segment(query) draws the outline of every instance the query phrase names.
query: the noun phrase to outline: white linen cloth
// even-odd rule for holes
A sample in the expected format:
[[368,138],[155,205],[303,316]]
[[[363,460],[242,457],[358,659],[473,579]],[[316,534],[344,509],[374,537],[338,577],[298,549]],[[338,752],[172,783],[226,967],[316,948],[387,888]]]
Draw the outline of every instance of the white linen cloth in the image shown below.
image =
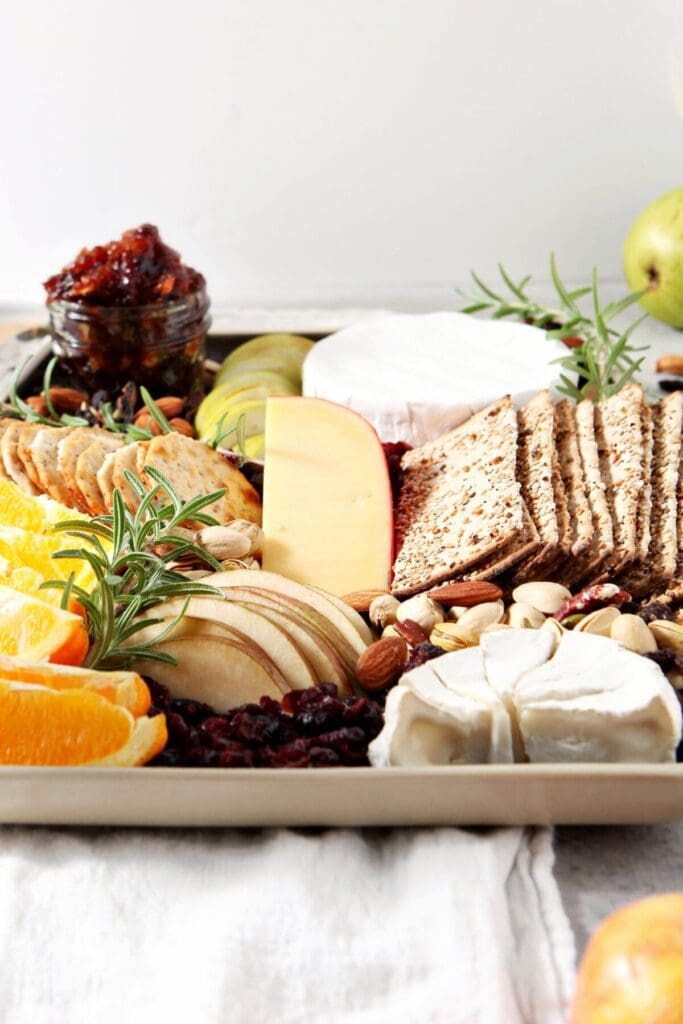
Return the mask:
[[552,872],[552,835],[549,829],[469,831],[453,829],[288,831],[136,831],[4,828],[0,833],[0,1018],[4,1024],[136,1024],[147,1021],[227,1024],[564,1024],[573,975],[574,943]]

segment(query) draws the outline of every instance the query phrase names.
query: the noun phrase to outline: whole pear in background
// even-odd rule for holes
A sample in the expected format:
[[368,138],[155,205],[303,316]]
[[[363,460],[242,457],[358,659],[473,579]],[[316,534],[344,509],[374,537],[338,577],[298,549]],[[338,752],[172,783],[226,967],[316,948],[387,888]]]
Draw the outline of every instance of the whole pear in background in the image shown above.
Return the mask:
[[678,188],[660,197],[643,211],[633,224],[625,240],[623,255],[625,276],[629,286],[634,291],[646,290],[646,294],[641,298],[640,303],[646,311],[654,317],[674,327],[683,328],[683,188]]

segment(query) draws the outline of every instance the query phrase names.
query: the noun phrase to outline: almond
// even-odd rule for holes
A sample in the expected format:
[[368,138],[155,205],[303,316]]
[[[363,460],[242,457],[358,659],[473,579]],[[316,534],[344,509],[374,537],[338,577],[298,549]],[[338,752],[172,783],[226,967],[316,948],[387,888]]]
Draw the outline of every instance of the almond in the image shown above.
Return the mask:
[[72,388],[58,387],[52,387],[49,392],[51,401],[56,411],[61,414],[63,413],[72,414],[76,413],[89,398],[84,392]]
[[189,437],[195,437],[195,431],[191,423],[184,419],[178,417],[174,417],[169,420],[170,425],[174,431]]
[[176,396],[165,396],[155,400],[156,405],[163,415],[170,419],[181,416],[184,406],[184,399]]
[[659,358],[656,365],[656,372],[661,373],[667,373],[679,376],[683,376],[683,355],[668,354]]
[[395,683],[401,675],[408,658],[408,647],[406,643],[401,637],[387,635],[369,646],[359,658],[356,669],[357,680],[362,687],[370,692],[381,690]]
[[372,602],[378,597],[384,596],[388,593],[386,590],[378,589],[367,589],[353,592],[347,594],[342,597],[343,601],[357,612],[362,613],[367,613]]
[[471,607],[483,603],[492,602],[502,599],[503,591],[495,584],[484,581],[464,581],[445,584],[428,592],[428,596],[433,600],[446,607],[456,606]]

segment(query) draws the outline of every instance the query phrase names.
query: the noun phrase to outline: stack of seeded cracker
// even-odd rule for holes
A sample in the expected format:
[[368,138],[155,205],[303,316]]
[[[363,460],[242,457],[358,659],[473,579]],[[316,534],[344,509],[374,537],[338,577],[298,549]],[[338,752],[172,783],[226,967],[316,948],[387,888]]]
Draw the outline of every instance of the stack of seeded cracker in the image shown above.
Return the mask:
[[683,393],[675,391],[651,408],[640,386],[632,383],[604,402],[553,400],[545,390],[517,412],[508,396],[474,415],[466,423],[442,437],[408,453],[402,458],[403,480],[397,507],[397,550],[392,591],[406,596],[450,580],[500,578],[507,586],[540,579],[553,579],[575,590],[594,582],[615,581],[637,598],[663,593],[683,599],[683,474],[682,467]]

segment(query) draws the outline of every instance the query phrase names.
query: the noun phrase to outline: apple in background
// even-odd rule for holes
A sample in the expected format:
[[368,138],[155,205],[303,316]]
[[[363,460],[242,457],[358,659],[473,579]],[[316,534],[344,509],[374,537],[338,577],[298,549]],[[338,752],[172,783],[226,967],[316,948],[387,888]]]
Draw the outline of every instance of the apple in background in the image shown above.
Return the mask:
[[642,307],[655,318],[677,328],[683,328],[683,188],[678,188],[660,197],[643,211],[633,224],[626,238],[623,254],[625,276],[630,288],[635,291],[646,290],[646,294],[639,300]]

